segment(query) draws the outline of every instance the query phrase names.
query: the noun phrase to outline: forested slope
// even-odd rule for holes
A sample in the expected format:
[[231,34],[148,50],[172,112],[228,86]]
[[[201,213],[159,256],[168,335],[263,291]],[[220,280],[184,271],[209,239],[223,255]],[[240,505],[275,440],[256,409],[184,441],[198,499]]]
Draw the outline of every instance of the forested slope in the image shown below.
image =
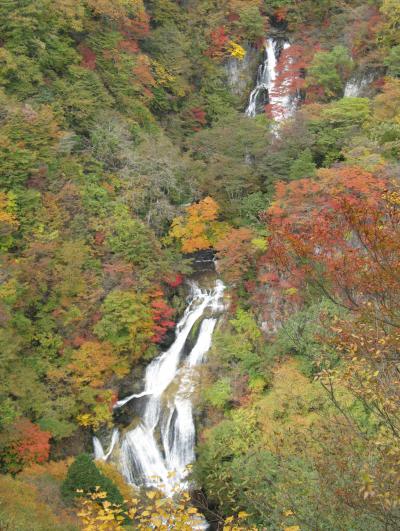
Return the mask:
[[[211,248],[216,252],[218,272],[228,285],[231,302],[225,321],[219,326],[208,362],[200,375],[198,460],[193,472],[199,486],[198,506],[216,526],[239,512],[243,529],[397,529],[399,525],[399,302],[400,6],[398,0],[249,0],[3,0],[0,4],[0,361],[0,525],[9,530],[81,529],[74,504],[59,490],[73,456],[91,450],[92,433],[111,426],[121,383],[158,353],[182,311],[184,277],[191,274],[191,253]],[[290,98],[297,110],[277,127],[270,103],[253,119],[243,114],[262,59],[265,38],[272,35],[292,43],[280,52],[276,94]],[[132,494],[110,465],[101,464],[102,473],[120,493],[112,501],[128,498]],[[99,475],[83,458],[83,465],[95,488]],[[114,521],[103,529],[119,529]]]

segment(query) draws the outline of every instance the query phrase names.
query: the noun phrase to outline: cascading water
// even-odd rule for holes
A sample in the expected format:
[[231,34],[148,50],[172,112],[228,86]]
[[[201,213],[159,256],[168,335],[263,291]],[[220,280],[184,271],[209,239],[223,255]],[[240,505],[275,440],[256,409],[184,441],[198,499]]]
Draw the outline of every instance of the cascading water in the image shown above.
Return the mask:
[[365,72],[367,73],[359,74],[361,73],[356,74],[348,80],[345,86],[344,93],[344,97],[362,97],[368,89],[373,82],[376,76],[376,72]]
[[[99,440],[94,437],[95,457],[101,459],[113,459],[117,461],[123,474],[128,482],[140,486],[162,488],[167,495],[171,495],[174,491],[187,488],[187,467],[194,461],[195,433],[191,397],[195,387],[196,367],[201,364],[211,345],[213,332],[219,315],[224,310],[223,297],[225,286],[219,279],[212,290],[201,289],[195,282],[191,286],[191,292],[186,310],[176,329],[176,338],[170,348],[150,363],[146,370],[144,381],[144,391],[117,402],[116,407],[121,407],[129,401],[140,397],[145,403],[141,415],[141,420],[138,426],[119,437],[118,430],[114,430],[109,450],[105,453]],[[188,355],[184,358],[190,333],[201,318],[202,320],[195,344]]]
[[245,113],[248,117],[254,117],[258,114],[264,112],[265,105],[269,104],[270,111],[273,118],[277,123],[293,115],[296,105],[296,98],[291,97],[288,93],[287,87],[284,82],[278,86],[277,82],[279,61],[281,57],[281,52],[290,48],[290,43],[286,42],[281,46],[277,40],[273,38],[266,39],[264,58],[263,62],[259,67],[257,75],[256,85],[250,95],[248,104]]

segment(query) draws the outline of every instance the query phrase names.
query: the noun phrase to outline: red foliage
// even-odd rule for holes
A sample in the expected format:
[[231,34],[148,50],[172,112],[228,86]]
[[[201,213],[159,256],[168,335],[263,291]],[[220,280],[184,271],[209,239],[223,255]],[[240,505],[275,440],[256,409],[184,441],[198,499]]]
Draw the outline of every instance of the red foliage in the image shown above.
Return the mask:
[[[283,317],[287,314],[288,305],[299,305],[302,300],[302,289],[310,283],[331,298],[342,300],[344,305],[351,307],[360,305],[360,295],[377,293],[382,289],[368,273],[376,268],[373,263],[377,255],[376,249],[369,255],[366,251],[366,241],[376,242],[382,203],[382,195],[388,185],[387,180],[357,167],[342,167],[319,170],[318,179],[304,179],[287,184],[281,183],[277,184],[275,200],[264,217],[268,224],[271,235],[268,239],[268,249],[259,264],[259,282],[268,283],[268,297],[274,301],[273,311]],[[260,289],[259,294],[265,296],[265,289]]]
[[102,245],[105,239],[105,233],[103,232],[96,232],[94,239],[95,244],[98,245]]
[[150,27],[149,23],[150,19],[149,15],[145,12],[142,12],[133,19],[124,19],[122,27],[123,34],[132,36],[137,39],[143,39],[148,36],[150,31]]
[[25,418],[21,418],[13,425],[15,438],[11,448],[15,451],[23,466],[35,463],[41,463],[47,460],[49,456],[50,446],[49,441],[52,433],[43,431],[29,420]]
[[239,14],[231,12],[228,16],[228,21],[231,22],[235,22],[239,20],[240,20],[240,18]]
[[276,9],[274,13],[274,15],[275,19],[279,22],[281,22],[285,21],[288,13],[288,11],[287,7],[281,7],[277,9]]
[[223,55],[226,46],[229,40],[229,36],[226,33],[225,26],[218,27],[210,33],[210,39],[211,43],[209,48],[204,52],[206,56],[213,57],[217,57]]
[[357,59],[361,60],[365,60],[371,48],[371,43],[375,43],[377,39],[378,33],[381,29],[382,16],[376,6],[365,7],[366,11],[363,17],[359,17],[355,20],[351,29],[352,46],[351,48],[352,56]]
[[206,116],[206,112],[202,109],[198,107],[190,109],[190,111],[191,115],[194,123],[193,128],[194,131],[198,131],[203,127],[206,125],[207,121]]
[[114,391],[111,398],[110,411],[112,411],[118,400],[118,393]]
[[136,54],[139,50],[139,46],[136,40],[130,40],[126,39],[119,42],[118,46],[120,50],[124,51],[131,54]]
[[286,49],[282,50],[277,66],[276,91],[278,95],[284,94],[289,95],[294,95],[303,88],[305,83],[304,74],[309,65],[310,65],[314,55],[320,48],[319,44],[313,42],[307,37]]
[[162,290],[157,290],[151,295],[153,299],[151,303],[153,322],[154,321],[155,325],[153,329],[154,333],[153,337],[151,339],[151,343],[160,343],[164,338],[166,334],[169,329],[175,326],[175,322],[171,319],[174,314],[174,310],[167,303],[163,298],[164,294]]
[[166,277],[164,280],[165,283],[169,286],[173,288],[176,288],[182,284],[184,279],[183,275],[179,274],[175,274],[177,275]]
[[240,228],[238,229],[231,229],[226,236],[220,239],[217,243],[215,247],[217,251],[218,264],[228,280],[234,283],[242,279],[254,263],[255,249],[251,243],[254,236],[253,232],[247,228]]
[[78,48],[82,56],[82,59],[81,66],[90,70],[95,70],[96,66],[96,54],[90,48],[83,44],[80,44],[79,48]]

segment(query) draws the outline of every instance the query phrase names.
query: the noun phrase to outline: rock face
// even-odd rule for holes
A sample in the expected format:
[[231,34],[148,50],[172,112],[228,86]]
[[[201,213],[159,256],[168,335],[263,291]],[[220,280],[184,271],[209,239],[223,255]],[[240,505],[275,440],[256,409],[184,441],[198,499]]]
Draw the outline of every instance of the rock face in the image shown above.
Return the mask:
[[237,96],[242,100],[245,101],[257,75],[258,66],[264,50],[259,50],[251,46],[245,46],[246,54],[243,61],[233,57],[228,59],[225,64],[225,68],[227,76],[227,82],[233,94]]

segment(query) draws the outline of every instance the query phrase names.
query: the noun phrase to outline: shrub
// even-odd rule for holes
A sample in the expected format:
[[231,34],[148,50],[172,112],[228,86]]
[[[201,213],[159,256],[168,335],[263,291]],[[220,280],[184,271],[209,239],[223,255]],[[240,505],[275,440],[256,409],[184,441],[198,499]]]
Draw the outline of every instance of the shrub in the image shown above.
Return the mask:
[[62,495],[65,500],[70,503],[74,501],[76,497],[81,497],[91,492],[95,492],[97,487],[102,491],[107,492],[107,500],[111,503],[117,505],[124,505],[124,500],[119,490],[114,483],[99,470],[92,459],[88,454],[80,454],[71,465],[68,470],[67,476],[62,485],[61,490]]

